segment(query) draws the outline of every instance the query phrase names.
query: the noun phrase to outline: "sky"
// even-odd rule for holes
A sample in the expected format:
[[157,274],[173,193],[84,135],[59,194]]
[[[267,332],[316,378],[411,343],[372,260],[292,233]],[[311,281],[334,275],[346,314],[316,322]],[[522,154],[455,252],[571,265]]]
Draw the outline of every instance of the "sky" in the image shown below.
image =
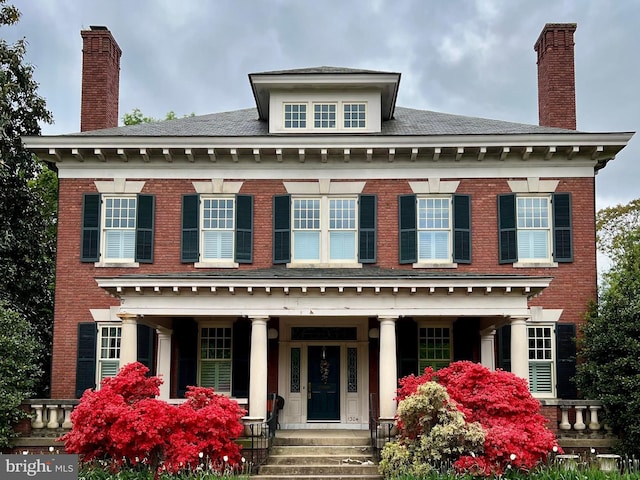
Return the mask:
[[[122,49],[119,117],[137,107],[147,116],[162,118],[171,110],[178,115],[216,113],[255,106],[248,80],[248,73],[324,65],[401,72],[398,106],[531,124],[538,124],[536,54],[532,48],[545,23],[577,23],[575,42],[577,130],[588,132],[634,132],[640,129],[640,0],[206,0],[6,0],[20,9],[22,16],[17,25],[0,27],[0,38],[11,42],[24,37],[28,43],[26,61],[35,66],[34,77],[56,123],[42,126],[45,136],[79,132],[82,48],[80,31],[94,25],[107,26]],[[596,206],[602,208],[640,198],[640,134],[635,135],[624,150],[597,175]]]

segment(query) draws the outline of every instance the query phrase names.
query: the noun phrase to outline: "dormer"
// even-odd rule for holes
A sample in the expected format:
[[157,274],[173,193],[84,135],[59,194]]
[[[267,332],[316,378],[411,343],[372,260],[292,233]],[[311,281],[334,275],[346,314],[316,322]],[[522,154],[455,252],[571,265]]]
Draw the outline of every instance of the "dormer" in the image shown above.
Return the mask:
[[322,67],[255,73],[249,74],[249,79],[255,99],[260,120],[269,122],[269,134],[340,134],[381,133],[382,122],[393,118],[400,79],[400,73],[330,67]]

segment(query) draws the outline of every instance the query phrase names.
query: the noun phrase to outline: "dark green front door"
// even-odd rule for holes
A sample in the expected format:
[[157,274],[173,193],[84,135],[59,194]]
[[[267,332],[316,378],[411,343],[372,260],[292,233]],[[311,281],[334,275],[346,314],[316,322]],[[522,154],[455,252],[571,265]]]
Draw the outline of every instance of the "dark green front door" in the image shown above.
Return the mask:
[[331,421],[340,420],[340,346],[308,346],[308,394],[307,419],[315,421]]

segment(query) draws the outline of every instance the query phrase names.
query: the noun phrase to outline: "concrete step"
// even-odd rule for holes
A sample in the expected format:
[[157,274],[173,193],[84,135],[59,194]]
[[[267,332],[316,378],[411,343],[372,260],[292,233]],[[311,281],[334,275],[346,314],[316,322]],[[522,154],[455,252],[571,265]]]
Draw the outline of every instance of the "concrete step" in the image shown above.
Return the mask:
[[381,480],[378,470],[378,466],[373,460],[368,431],[320,430],[310,430],[288,431],[277,431],[272,449],[266,463],[259,468],[258,475],[252,475],[251,480],[338,480]]

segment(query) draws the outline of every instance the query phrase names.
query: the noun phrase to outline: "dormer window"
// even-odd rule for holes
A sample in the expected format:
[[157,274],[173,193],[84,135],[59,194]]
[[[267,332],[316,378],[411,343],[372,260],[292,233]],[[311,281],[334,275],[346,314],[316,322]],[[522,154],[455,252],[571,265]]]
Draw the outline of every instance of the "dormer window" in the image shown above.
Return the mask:
[[332,129],[336,128],[336,111],[337,105],[334,103],[323,103],[321,104],[314,104],[314,128],[319,129]]
[[285,103],[284,106],[284,124],[285,128],[290,129],[306,129],[306,115],[307,105],[304,103]]
[[351,128],[359,128],[363,129],[366,128],[366,103],[346,103],[343,105],[344,111],[344,128],[348,129]]

